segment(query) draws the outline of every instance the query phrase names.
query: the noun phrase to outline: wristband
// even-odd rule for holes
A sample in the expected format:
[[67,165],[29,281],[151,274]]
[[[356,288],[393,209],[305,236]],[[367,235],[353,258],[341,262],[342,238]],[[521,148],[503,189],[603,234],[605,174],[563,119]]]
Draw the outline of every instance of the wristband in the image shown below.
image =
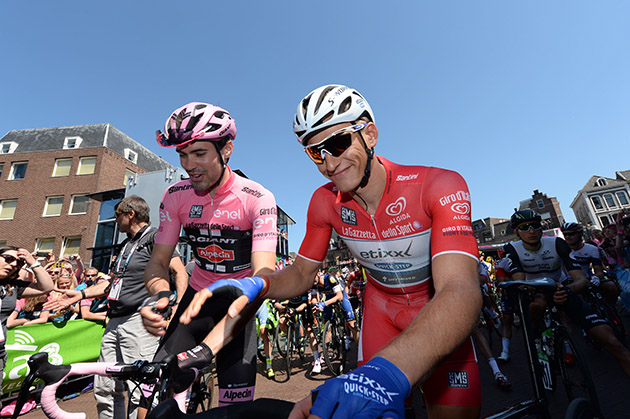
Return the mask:
[[260,277],[265,279],[266,283],[266,285],[265,287],[259,295],[258,297],[264,297],[267,293],[269,291],[270,285],[270,281],[268,276],[264,275],[259,275]]
[[619,231],[618,230],[617,235],[621,235],[621,236],[625,235],[623,231]]
[[29,266],[29,270],[30,268],[31,270],[37,267],[40,267],[41,265],[42,264],[38,261],[35,262],[35,263]]
[[86,299],[87,298],[84,289],[82,289],[80,290],[82,299]]

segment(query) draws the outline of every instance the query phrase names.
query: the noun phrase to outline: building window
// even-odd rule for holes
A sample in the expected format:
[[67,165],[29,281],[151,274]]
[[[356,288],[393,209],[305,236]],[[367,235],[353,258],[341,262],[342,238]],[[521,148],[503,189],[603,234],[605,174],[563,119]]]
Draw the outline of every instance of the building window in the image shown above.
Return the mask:
[[617,205],[612,195],[613,194],[608,193],[606,194],[604,194],[604,198],[609,208],[616,208],[617,206]]
[[62,177],[69,176],[72,164],[72,158],[66,158],[64,159],[56,159],[54,168],[52,177]]
[[605,179],[601,178],[596,181],[596,186],[605,186],[607,185],[607,181]]
[[61,215],[64,198],[63,196],[54,196],[52,197],[47,197],[46,201],[43,215],[44,217],[59,216]]
[[4,163],[0,163],[0,177],[1,177],[4,167]]
[[14,217],[17,205],[17,199],[13,199],[9,200],[4,200],[0,201],[0,220],[12,220]]
[[86,214],[87,212],[89,199],[87,195],[73,195],[70,207],[69,215],[73,215]]
[[80,250],[81,244],[81,236],[72,236],[70,237],[65,237],[63,243],[61,255],[71,255],[78,254]]
[[14,152],[18,145],[18,143],[14,142],[4,142],[0,143],[0,154],[10,154]]
[[77,136],[73,137],[65,137],[64,142],[63,149],[72,149],[79,148],[81,143],[82,143],[82,138]]
[[36,240],[36,246],[35,251],[38,252],[53,252],[55,241],[55,237],[50,237],[48,238],[41,238]]
[[545,207],[545,205],[542,199],[538,199],[536,202],[538,208],[541,209]]
[[126,187],[129,180],[129,179],[133,177],[136,173],[128,169],[125,169],[125,173],[124,177],[123,186],[125,186]]
[[24,179],[27,167],[28,162],[16,162],[12,164],[11,171],[9,176],[9,180],[17,180]]
[[610,220],[609,220],[608,216],[604,215],[599,217],[602,227],[606,227],[609,223],[610,225]]
[[138,154],[134,151],[128,148],[125,148],[124,150],[125,158],[135,164],[137,163],[137,160]]
[[603,204],[601,200],[598,196],[593,196],[592,195],[591,200],[596,210],[602,210],[604,209]]
[[[621,205],[626,205],[630,204],[630,203],[626,194],[624,191],[618,191],[617,190],[616,195]],[[0,171],[1,173],[1,168]]]
[[90,156],[88,157],[81,157],[79,161],[79,165],[77,171],[77,175],[89,175],[95,173],[96,156]]
[[4,247],[7,246],[7,241],[5,240],[0,240],[0,247]]

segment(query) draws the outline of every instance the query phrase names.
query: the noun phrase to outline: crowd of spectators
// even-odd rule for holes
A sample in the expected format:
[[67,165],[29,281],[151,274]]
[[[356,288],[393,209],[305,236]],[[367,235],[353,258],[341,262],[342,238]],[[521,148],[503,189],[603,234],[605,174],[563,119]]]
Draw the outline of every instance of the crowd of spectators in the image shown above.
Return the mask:
[[[44,303],[60,296],[63,290],[73,289],[80,290],[97,283],[108,279],[107,275],[92,267],[85,267],[79,255],[67,255],[58,259],[50,252],[45,256],[33,253],[32,255],[35,259],[39,255],[38,261],[49,275],[53,283],[53,290],[37,296],[32,297],[18,298],[14,309],[7,318],[6,327],[11,328],[22,325],[39,324],[50,322],[58,323],[81,318],[86,320],[107,322],[107,298],[93,299],[86,299],[58,311],[49,311],[43,308]],[[23,267],[19,275],[22,280],[33,281],[34,279],[27,268]]]

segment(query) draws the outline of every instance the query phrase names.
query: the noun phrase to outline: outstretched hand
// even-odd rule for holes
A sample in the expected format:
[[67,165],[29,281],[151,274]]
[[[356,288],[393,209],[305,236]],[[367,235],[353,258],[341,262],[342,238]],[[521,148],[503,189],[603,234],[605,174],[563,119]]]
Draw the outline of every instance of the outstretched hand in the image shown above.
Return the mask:
[[54,288],[56,289],[53,290],[60,294],[57,298],[50,300],[43,304],[43,309],[52,312],[62,310],[80,300],[81,300],[81,291]]
[[241,312],[246,305],[254,300],[261,292],[264,288],[265,284],[261,277],[255,276],[239,279],[225,279],[219,280],[207,287],[197,292],[188,306],[180,318],[181,324],[189,324],[192,319],[198,315],[205,302],[215,294],[228,289],[235,289],[242,294],[230,306],[228,310],[228,317],[235,318]]

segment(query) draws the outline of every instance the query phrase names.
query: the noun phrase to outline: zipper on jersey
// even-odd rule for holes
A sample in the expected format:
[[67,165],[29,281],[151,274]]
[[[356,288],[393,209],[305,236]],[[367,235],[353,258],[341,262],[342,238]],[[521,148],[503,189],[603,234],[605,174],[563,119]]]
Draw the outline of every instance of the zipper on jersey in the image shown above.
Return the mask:
[[[378,227],[375,220],[374,215],[369,214],[378,240],[379,246],[380,244],[387,255],[390,252],[381,237],[378,230]],[[404,287],[396,269],[392,269],[399,285],[405,296],[407,300],[408,306],[410,306],[410,300],[409,296]],[[394,267],[395,266],[395,262],[393,258],[388,258],[388,262]]]

